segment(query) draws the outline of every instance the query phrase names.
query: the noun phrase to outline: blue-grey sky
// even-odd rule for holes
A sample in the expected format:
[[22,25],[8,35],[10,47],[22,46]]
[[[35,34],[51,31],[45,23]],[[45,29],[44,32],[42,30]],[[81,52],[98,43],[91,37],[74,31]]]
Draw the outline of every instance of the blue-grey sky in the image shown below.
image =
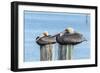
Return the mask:
[[59,12],[45,12],[29,11],[24,11],[24,60],[25,62],[30,61],[39,61],[40,59],[40,47],[36,42],[36,37],[41,35],[44,31],[48,31],[49,34],[52,35],[56,33],[58,33],[64,31],[64,29],[69,28],[67,27],[71,27],[76,31],[82,33],[84,36],[88,41],[86,42],[84,42],[75,46],[74,47],[73,55],[73,59],[85,59],[90,58],[90,15],[88,14],[71,13]]

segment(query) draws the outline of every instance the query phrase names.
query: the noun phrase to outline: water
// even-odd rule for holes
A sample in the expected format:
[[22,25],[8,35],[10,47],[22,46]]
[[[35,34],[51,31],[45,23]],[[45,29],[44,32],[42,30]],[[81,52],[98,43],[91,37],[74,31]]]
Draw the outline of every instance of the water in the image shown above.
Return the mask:
[[[36,37],[41,35],[44,31],[49,31],[47,32],[51,35],[53,35],[60,32],[65,31],[63,30],[69,27],[71,27],[83,34],[84,36],[87,40],[87,42],[84,42],[80,44],[75,46],[73,51],[73,55],[72,59],[83,59],[90,58],[90,40],[91,42],[90,37],[90,15],[84,14],[78,14],[70,13],[66,13],[60,12],[62,13],[46,12],[40,12],[24,11],[24,15],[25,19],[24,17],[25,22],[24,27],[24,60],[25,62],[36,61],[40,61],[40,47],[36,42]],[[57,60],[57,47],[56,45],[56,49],[52,49],[55,51],[53,51],[55,55],[53,55],[53,59]]]

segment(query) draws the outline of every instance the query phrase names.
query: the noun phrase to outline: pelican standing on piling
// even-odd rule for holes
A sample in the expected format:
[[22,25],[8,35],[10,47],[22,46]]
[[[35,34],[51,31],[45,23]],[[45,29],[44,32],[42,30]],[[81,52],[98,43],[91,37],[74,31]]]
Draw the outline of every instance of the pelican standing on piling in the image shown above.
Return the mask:
[[44,32],[42,37],[37,37],[36,40],[37,44],[40,45],[40,59],[41,61],[45,61],[52,60],[52,48],[53,48],[52,44],[56,43],[56,41],[55,37],[54,37],[50,35],[48,35],[48,32]]
[[72,58],[72,54],[74,46],[75,45],[79,44],[80,43],[81,43],[86,40],[83,36],[83,35],[77,32],[75,32],[73,28],[68,28],[66,29],[65,30],[65,31],[56,36],[56,40],[59,44],[59,48],[58,59],[61,60],[71,60]]

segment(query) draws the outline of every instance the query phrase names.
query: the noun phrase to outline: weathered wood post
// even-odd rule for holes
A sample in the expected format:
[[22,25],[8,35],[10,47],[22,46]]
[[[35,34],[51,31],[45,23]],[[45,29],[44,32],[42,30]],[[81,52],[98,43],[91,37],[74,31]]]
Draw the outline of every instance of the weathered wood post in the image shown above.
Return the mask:
[[58,45],[60,46],[58,52],[59,52],[58,57],[59,60],[71,60],[72,58],[73,47],[75,46],[71,45],[66,45],[68,44],[64,45],[60,45],[60,44]]
[[72,56],[74,45],[78,44],[86,40],[83,36],[82,34],[76,32],[71,28],[67,28],[65,31],[56,36],[56,39],[59,44],[58,58],[60,60],[71,60],[72,58]]
[[38,37],[37,36],[36,41],[40,46],[40,61],[43,61],[52,60],[52,54],[53,44],[57,42],[56,41],[55,37],[53,37],[50,35],[48,35],[48,32],[44,32],[42,37]]

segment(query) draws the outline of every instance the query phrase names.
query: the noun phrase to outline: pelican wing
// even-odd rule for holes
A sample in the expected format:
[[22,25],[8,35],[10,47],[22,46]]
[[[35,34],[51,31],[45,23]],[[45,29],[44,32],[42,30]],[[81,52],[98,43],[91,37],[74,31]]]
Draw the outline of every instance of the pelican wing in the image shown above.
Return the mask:
[[74,45],[80,43],[84,41],[83,35],[79,33],[76,33],[76,32],[72,34],[68,33],[64,34],[61,36],[60,35],[58,40],[57,38],[57,42],[61,44],[73,44]]
[[43,37],[42,37],[38,40],[37,41],[38,44],[41,45],[51,44],[56,43],[56,39],[53,37],[49,36],[45,36]]

